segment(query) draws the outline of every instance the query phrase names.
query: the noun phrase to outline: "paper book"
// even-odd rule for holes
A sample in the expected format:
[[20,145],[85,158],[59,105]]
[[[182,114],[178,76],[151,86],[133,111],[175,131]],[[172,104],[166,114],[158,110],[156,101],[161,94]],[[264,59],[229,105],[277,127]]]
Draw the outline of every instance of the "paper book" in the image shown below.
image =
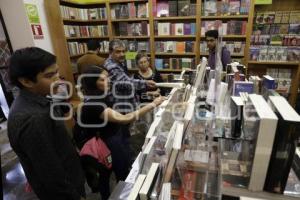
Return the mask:
[[239,14],[240,10],[240,1],[238,0],[229,0],[229,13],[233,15]]
[[159,197],[159,200],[171,200],[171,183],[163,183],[162,189]]
[[162,0],[161,0],[157,2],[157,6],[156,10],[157,14],[157,17],[168,17],[169,15],[169,6],[168,1]]
[[184,35],[184,24],[182,23],[176,23],[175,28],[175,35]]
[[125,181],[119,181],[117,185],[115,187],[109,198],[109,200],[124,200],[128,199],[129,196],[133,188],[134,183],[123,182]]
[[143,151],[143,154],[149,154],[157,137],[156,136],[152,136],[150,140]]
[[132,189],[128,198],[128,200],[136,200],[138,197],[139,191],[143,184],[146,177],[146,175],[142,174],[140,175],[139,175]]
[[173,145],[173,149],[178,150],[182,149],[181,148],[182,140],[184,129],[184,123],[182,122],[178,122],[176,128],[175,136]]
[[148,17],[148,4],[147,4],[143,3],[145,4],[138,4],[138,16],[137,14],[138,18],[144,18]]
[[167,83],[163,82],[165,83],[156,83],[156,87],[160,87],[171,88],[184,88],[185,86],[185,84],[183,83]]
[[169,2],[169,16],[175,16],[173,17],[178,16],[177,9],[177,0],[169,0],[168,4]]
[[146,138],[150,139],[151,138],[153,137],[155,130],[159,123],[160,123],[161,119],[160,117],[156,117],[152,123],[147,133]]
[[[278,119],[275,114],[261,95],[250,94],[249,97],[249,101],[246,103],[245,108],[244,123],[243,128],[246,137],[248,135],[250,130],[255,132],[250,134],[254,134],[253,139],[256,144],[256,147],[254,153],[254,157],[252,167],[250,180],[249,184],[248,189],[252,191],[261,191],[263,190],[268,168],[272,150],[276,129]],[[252,114],[257,113],[257,116],[254,120],[252,116],[256,116]],[[251,124],[251,120],[253,120],[257,123]],[[252,130],[250,124],[254,125]]]
[[158,23],[158,35],[170,35],[170,23]]
[[248,94],[252,94],[254,90],[254,86],[252,82],[238,81],[234,81],[233,88],[233,95],[236,96],[240,96],[240,92],[247,92]]
[[190,11],[189,5],[190,7],[190,0],[178,0],[178,16],[188,16],[190,15],[189,11]]
[[212,16],[216,15],[217,11],[217,1],[215,0],[208,0],[204,2],[204,15],[207,16]]
[[148,200],[150,196],[151,190],[153,187],[153,185],[157,176],[159,167],[159,163],[152,163],[152,164],[148,172],[145,180],[139,192],[139,194],[140,200]]

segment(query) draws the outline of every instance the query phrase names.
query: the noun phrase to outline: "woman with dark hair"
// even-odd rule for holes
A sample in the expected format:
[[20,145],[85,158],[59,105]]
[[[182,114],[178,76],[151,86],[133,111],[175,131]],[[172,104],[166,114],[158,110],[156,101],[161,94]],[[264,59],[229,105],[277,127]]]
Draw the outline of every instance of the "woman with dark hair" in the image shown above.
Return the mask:
[[[81,86],[85,99],[83,104],[78,111],[77,122],[80,127],[86,130],[86,135],[89,139],[96,136],[101,138],[110,150],[112,159],[112,170],[115,173],[117,181],[126,179],[129,171],[131,158],[129,145],[127,137],[122,134],[121,124],[128,124],[134,121],[139,117],[144,115],[162,103],[165,97],[159,97],[153,100],[153,101],[142,108],[133,112],[126,114],[122,114],[113,109],[113,105],[108,98],[108,94],[110,90],[110,86],[108,78],[108,73],[105,68],[98,66],[91,66],[86,68],[85,72],[79,78],[81,81]],[[103,200],[108,199],[110,194],[109,185],[109,175],[102,177],[100,173],[99,187]]]
[[[152,70],[152,67],[151,69],[149,59],[146,53],[139,53],[136,57],[136,63],[138,67],[138,72],[134,75],[134,79],[147,80],[152,80],[156,82],[163,82],[162,78],[160,74],[157,70]],[[142,103],[149,102],[155,97],[161,95],[165,96],[165,92],[163,89],[155,88],[149,88],[146,90],[142,91],[138,93],[140,102]]]

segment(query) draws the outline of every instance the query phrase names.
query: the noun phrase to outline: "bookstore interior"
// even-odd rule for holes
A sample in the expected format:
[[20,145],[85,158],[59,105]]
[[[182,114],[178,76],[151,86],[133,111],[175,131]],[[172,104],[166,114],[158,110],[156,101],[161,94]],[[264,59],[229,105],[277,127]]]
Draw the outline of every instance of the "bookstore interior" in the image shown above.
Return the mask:
[[[165,91],[165,100],[150,113],[147,119],[141,118],[138,122],[146,124],[142,132],[136,122],[131,125],[131,137],[143,133],[142,141],[132,162],[127,178],[114,183],[108,199],[112,200],[127,199],[131,200],[140,199],[220,200],[224,199],[259,200],[300,199],[300,193],[300,42],[300,0],[295,0],[46,0],[0,0],[0,105],[0,121],[5,124],[8,118],[8,111],[18,92],[8,79],[9,59],[15,50],[31,46],[41,48],[55,55],[61,77],[70,84],[66,91],[78,89],[80,74],[78,60],[91,53],[90,44],[97,42],[97,56],[103,58],[103,63],[112,58],[113,48],[110,41],[121,41],[125,48],[122,73],[133,82],[143,71],[137,58],[140,54],[148,58],[151,74],[158,73],[161,79],[155,83],[158,92]],[[30,192],[26,179],[22,181],[9,182],[9,174],[15,164],[19,162],[12,149],[7,149],[7,135],[5,126],[1,126],[0,134],[1,164],[1,192],[5,200],[24,198],[10,195],[21,183],[22,193]],[[76,109],[84,100],[80,95],[72,94],[67,100]],[[75,119],[65,119],[65,124],[71,136]],[[100,199],[101,194],[93,198],[87,193],[87,199]],[[75,115],[75,109],[71,109],[71,115]]]

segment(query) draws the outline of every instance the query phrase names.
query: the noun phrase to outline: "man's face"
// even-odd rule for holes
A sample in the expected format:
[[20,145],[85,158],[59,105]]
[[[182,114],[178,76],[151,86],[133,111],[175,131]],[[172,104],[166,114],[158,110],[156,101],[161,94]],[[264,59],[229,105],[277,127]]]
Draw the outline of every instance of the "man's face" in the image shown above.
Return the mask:
[[120,63],[124,62],[125,60],[125,50],[127,50],[123,47],[118,47],[114,48],[114,49],[111,54],[112,59]]
[[58,84],[54,84],[55,82],[59,81],[59,77],[58,68],[57,64],[54,64],[45,69],[45,71],[38,73],[37,77],[36,78],[36,82],[32,84],[32,90],[37,93],[43,96],[49,95],[51,91],[51,85],[53,84],[53,93],[56,94],[59,85]]
[[209,49],[210,50],[214,50],[216,46],[216,39],[213,37],[206,37],[207,46]]

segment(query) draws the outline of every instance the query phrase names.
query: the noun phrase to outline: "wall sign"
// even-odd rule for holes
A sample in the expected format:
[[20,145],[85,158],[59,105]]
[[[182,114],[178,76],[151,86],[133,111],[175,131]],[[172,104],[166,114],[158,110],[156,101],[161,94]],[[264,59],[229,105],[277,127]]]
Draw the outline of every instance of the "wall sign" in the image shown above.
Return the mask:
[[258,5],[271,4],[272,4],[272,0],[255,0],[255,4]]
[[26,13],[29,20],[34,38],[35,39],[43,39],[44,37],[42,29],[40,22],[40,20],[38,12],[37,6],[33,4],[25,4]]

